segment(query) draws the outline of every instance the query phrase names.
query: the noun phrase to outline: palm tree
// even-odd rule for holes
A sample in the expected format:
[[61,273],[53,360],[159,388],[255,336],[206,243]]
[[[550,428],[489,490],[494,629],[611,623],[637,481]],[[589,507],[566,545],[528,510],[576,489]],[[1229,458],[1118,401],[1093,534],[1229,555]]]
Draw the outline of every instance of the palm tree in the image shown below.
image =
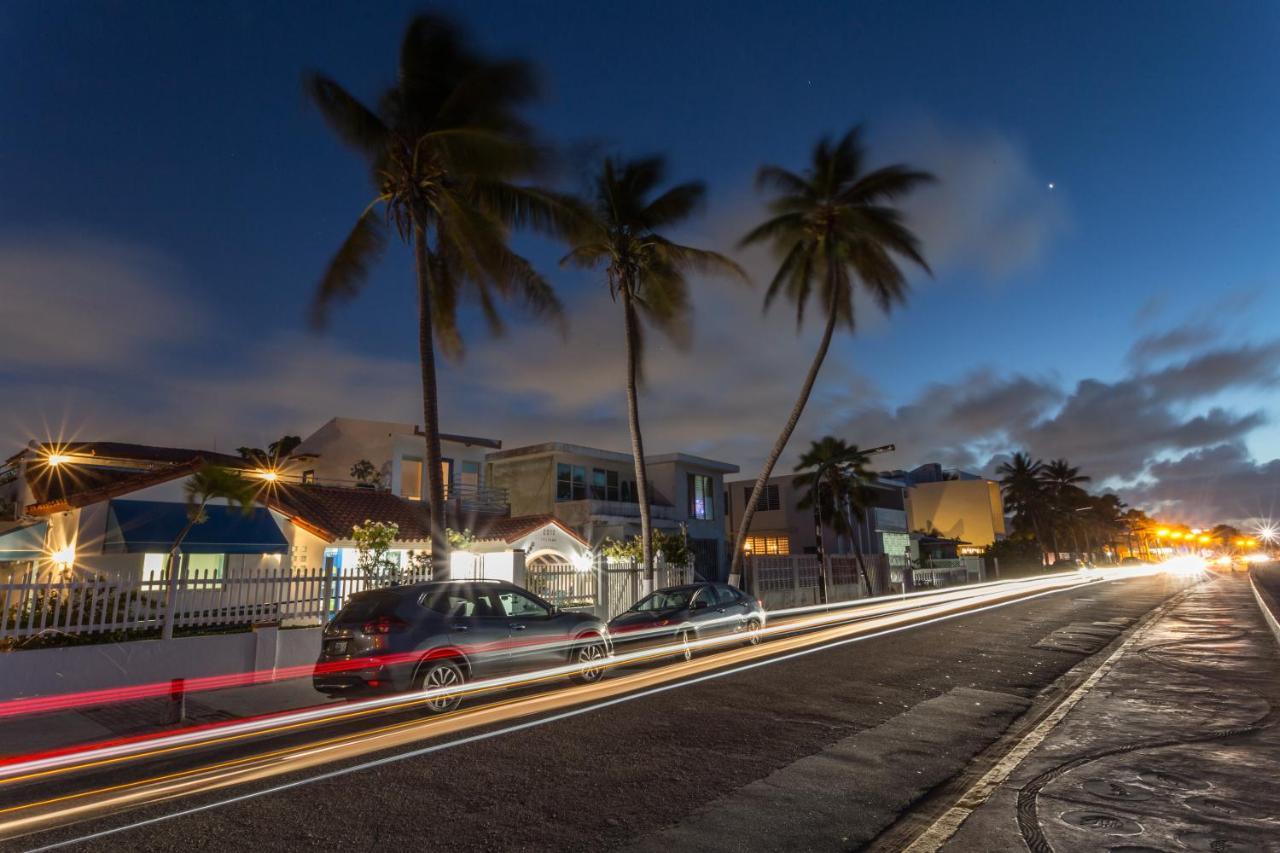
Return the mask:
[[439,576],[447,577],[444,495],[436,373],[436,348],[455,358],[463,353],[456,312],[460,298],[470,292],[495,333],[503,329],[495,301],[520,296],[535,313],[558,316],[562,309],[546,280],[508,246],[510,228],[523,225],[566,234],[575,220],[571,202],[551,192],[514,183],[538,175],[545,159],[529,128],[515,111],[535,93],[532,68],[522,61],[489,59],[476,52],[450,20],[422,14],[411,21],[401,44],[397,83],[382,94],[373,110],[328,77],[312,73],[304,81],[309,95],[339,138],[368,161],[375,195],[324,272],[313,304],[313,323],[323,326],[332,303],[353,298],[365,283],[372,264],[384,251],[389,226],[414,250],[432,563]]
[[1059,529],[1065,527],[1077,542],[1075,550],[1080,551],[1077,536],[1080,520],[1077,513],[1087,510],[1088,495],[1080,485],[1091,480],[1089,476],[1082,474],[1079,468],[1060,458],[1045,464],[1041,472],[1041,478],[1047,490],[1050,510],[1053,516],[1050,528],[1055,555],[1059,551],[1057,536]]
[[859,284],[886,312],[905,299],[907,284],[898,259],[905,259],[929,271],[917,238],[905,224],[901,213],[891,202],[934,177],[899,164],[865,172],[865,149],[856,127],[834,142],[826,136],[813,147],[810,166],[800,175],[777,166],[762,166],[757,175],[757,187],[774,189],[777,193],[769,204],[771,217],[744,236],[742,246],[767,242],[781,262],[764,298],[766,310],[781,293],[795,304],[799,329],[811,297],[815,297],[827,320],[820,343],[788,419],[769,454],[747,502],[735,542],[731,574],[740,577],[745,542],[758,501],[803,412],[838,325],[855,326],[854,292]]
[[726,273],[746,279],[746,275],[736,263],[721,254],[672,242],[657,232],[685,220],[702,202],[706,188],[699,181],[676,185],[654,196],[664,179],[665,163],[659,156],[627,161],[605,158],[595,182],[580,231],[575,237],[573,247],[561,262],[587,268],[605,267],[611,297],[622,306],[626,355],[626,394],[641,524],[642,559],[645,572],[652,579],[652,538],[648,485],[638,407],[637,390],[643,376],[644,328],[647,324],[671,337],[678,346],[686,346],[689,305],[687,272]]
[[870,457],[857,447],[833,436],[827,436],[811,443],[810,447],[800,458],[795,468],[797,472],[829,465],[821,484],[814,483],[814,473],[801,473],[794,478],[796,488],[808,488],[798,505],[800,509],[812,509],[816,499],[819,503],[822,517],[829,520],[838,535],[853,535],[853,518],[862,519],[869,499],[867,484],[872,476],[869,469]]
[[1022,532],[1030,532],[1040,546],[1043,554],[1045,542],[1042,533],[1042,521],[1048,504],[1043,476],[1044,463],[1039,460],[1033,460],[1029,454],[1020,451],[1014,453],[1009,460],[1000,464],[996,469],[1006,507],[1013,513],[1015,527]]
[[239,505],[243,513],[247,515],[252,512],[257,491],[257,487],[238,472],[226,468],[203,463],[188,480],[185,485],[187,523],[179,533],[170,550],[167,566],[166,607],[161,639],[172,639],[173,635],[180,548],[193,527],[207,520],[205,509],[212,500],[222,500]]
[[[827,436],[813,443],[801,457],[795,470],[816,469],[813,473],[799,474],[793,481],[797,487],[809,487],[797,506],[802,509],[813,508],[817,503],[820,518],[829,519],[836,534],[848,536],[869,595],[871,591],[869,576],[863,563],[860,543],[856,535],[853,522],[855,518],[860,522],[865,518],[865,511],[872,498],[868,484],[873,476],[869,468],[870,456],[857,447],[833,436]],[[822,482],[816,482],[817,471],[823,469]],[[825,572],[825,566],[819,566],[820,571]]]

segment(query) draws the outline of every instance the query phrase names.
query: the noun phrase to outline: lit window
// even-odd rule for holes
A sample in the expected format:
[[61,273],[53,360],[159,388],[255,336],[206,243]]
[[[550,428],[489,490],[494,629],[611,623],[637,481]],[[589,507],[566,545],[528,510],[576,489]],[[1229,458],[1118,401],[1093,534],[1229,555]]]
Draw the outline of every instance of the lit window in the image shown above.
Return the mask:
[[145,553],[143,567],[143,583],[156,583],[165,580],[168,555],[159,553]]
[[689,499],[689,516],[694,519],[703,520],[712,520],[714,516],[713,506],[714,502],[712,480],[710,476],[691,473],[688,477]]
[[747,537],[744,549],[749,553],[760,555],[790,555],[790,550],[789,536],[758,535],[752,535]]
[[464,460],[460,464],[460,472],[458,480],[458,485],[473,489],[479,488],[480,482],[480,462]]
[[412,457],[401,457],[401,496],[409,500],[421,500],[423,495],[423,463],[421,459]]
[[224,575],[226,554],[187,554],[185,558],[185,578],[187,587],[197,589],[221,588]]

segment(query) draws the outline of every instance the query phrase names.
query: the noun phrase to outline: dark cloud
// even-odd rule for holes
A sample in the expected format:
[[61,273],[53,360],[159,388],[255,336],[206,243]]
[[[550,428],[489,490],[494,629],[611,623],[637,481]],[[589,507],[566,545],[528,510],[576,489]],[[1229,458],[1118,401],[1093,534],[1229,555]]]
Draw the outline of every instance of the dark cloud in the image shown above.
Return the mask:
[[1260,464],[1253,459],[1242,442],[1235,441],[1199,449],[1176,458],[1153,462],[1143,483],[1122,491],[1122,497],[1130,502],[1150,507],[1164,518],[1203,525],[1225,520],[1246,524],[1255,519],[1274,519],[1280,497],[1280,458]]

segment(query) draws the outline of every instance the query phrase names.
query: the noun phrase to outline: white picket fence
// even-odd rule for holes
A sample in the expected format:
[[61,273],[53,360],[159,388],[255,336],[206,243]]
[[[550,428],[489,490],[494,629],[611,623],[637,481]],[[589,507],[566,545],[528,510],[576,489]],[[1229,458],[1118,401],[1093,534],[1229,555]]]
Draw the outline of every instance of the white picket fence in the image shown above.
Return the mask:
[[[174,628],[235,626],[271,622],[293,625],[320,624],[332,616],[353,593],[384,584],[361,577],[345,576],[324,568],[305,570],[273,569],[241,575],[222,576],[209,572],[195,571],[180,579],[175,590],[173,620]],[[0,638],[16,639],[49,633],[87,634],[157,630],[164,626],[167,580],[134,581],[96,578],[0,584]],[[429,571],[400,575],[395,581],[409,583],[430,579]]]

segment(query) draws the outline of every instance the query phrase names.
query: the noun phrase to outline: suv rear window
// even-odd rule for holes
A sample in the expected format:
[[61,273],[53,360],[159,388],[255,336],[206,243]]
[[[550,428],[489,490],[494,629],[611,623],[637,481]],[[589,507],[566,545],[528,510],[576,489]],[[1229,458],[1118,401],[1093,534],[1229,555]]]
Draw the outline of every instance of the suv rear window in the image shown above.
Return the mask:
[[363,622],[375,617],[394,614],[402,599],[401,593],[386,591],[359,593],[352,597],[336,616],[334,621],[341,623]]

